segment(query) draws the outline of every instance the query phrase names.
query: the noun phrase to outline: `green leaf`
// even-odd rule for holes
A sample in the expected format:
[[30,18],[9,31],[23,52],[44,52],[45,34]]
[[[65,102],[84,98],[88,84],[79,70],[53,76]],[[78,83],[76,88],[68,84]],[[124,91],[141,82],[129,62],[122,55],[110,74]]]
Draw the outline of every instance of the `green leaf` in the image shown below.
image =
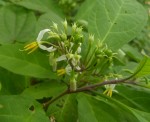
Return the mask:
[[36,18],[33,12],[31,12],[21,7],[19,7],[12,5],[8,5],[3,7],[0,9],[0,38],[0,44],[11,43],[13,43],[17,41],[22,42],[32,40],[35,38],[35,32]]
[[9,44],[11,45],[6,45],[0,46],[0,67],[2,67],[14,73],[22,75],[35,77],[40,78],[48,78],[55,79],[56,77],[56,76],[51,70],[51,68],[49,64],[48,56],[39,52],[33,52],[33,53],[28,55],[26,52],[20,51],[20,49],[23,49],[23,45],[17,44]]
[[118,92],[117,94],[113,94],[113,98],[122,103],[133,108],[141,111],[150,113],[150,105],[149,107],[150,100],[149,95],[150,97],[150,89],[146,88],[144,88],[137,86],[131,86],[117,85],[116,89]]
[[130,122],[134,121],[137,122],[149,122],[150,120],[150,113],[148,113],[141,111],[136,110],[125,105],[117,101],[110,98],[104,97],[94,97],[87,95],[83,94],[79,94],[78,97],[78,107],[79,121],[82,122],[123,122],[121,121]]
[[116,50],[120,48],[125,44],[133,39],[141,30],[145,24],[147,19],[147,14],[145,10],[142,5],[141,5],[135,0],[99,0],[93,8],[89,16],[88,23],[89,21],[89,31],[90,33],[94,33],[95,36],[99,38],[101,42],[103,42],[107,43],[109,47],[113,50]]
[[41,105],[31,98],[29,97],[23,96],[17,95],[19,96],[15,95],[17,96],[0,96],[0,118],[1,122],[49,122],[49,120],[47,116],[45,114],[43,110]]
[[59,15],[62,16],[63,16],[63,12],[62,11],[58,5],[58,2],[53,0],[41,0],[43,1],[39,0],[18,0],[20,1],[16,0],[9,0],[11,1],[15,4],[25,7],[29,9],[30,9],[42,12],[54,12]]
[[1,93],[2,86],[1,81],[0,84],[0,91]]
[[138,62],[143,58],[142,54],[135,48],[131,46],[128,44],[129,45],[124,45],[122,48],[122,49],[131,60],[134,60]]
[[61,27],[59,26],[63,24],[61,22],[65,21],[64,20],[56,14],[52,12],[49,12],[40,16],[37,22],[37,26],[36,31],[38,32],[43,29],[50,27],[53,25],[53,22],[57,23],[59,28]]
[[25,95],[31,96],[35,99],[41,99],[45,97],[52,97],[57,95],[63,92],[66,88],[66,86],[62,83],[60,83],[56,81],[49,81],[45,82],[39,83],[26,89],[25,90],[23,93]]
[[92,0],[92,3],[91,0],[87,0],[83,2],[80,7],[75,17],[77,20],[88,20],[89,14],[92,10],[93,12],[93,9],[98,0]]
[[77,107],[76,94],[72,94],[65,96],[61,99],[57,101],[56,101],[49,106],[48,110],[48,114],[49,116],[53,116],[57,122],[77,122]]
[[150,75],[150,57],[145,56],[140,63],[136,70],[132,76],[138,77],[142,77],[148,75]]
[[0,68],[0,80],[1,86],[0,95],[8,95],[15,94],[19,94],[23,91],[26,86],[27,88],[28,83],[27,79],[26,81],[27,78],[23,76],[15,74],[11,72],[9,72],[9,71],[2,68]]

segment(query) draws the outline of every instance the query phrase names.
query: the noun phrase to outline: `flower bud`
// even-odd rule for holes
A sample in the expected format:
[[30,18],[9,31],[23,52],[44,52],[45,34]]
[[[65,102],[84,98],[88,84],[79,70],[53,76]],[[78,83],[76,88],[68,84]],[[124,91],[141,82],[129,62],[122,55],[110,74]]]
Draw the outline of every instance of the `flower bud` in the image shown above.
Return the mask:
[[62,23],[65,30],[67,33],[67,25],[68,25],[66,20],[66,18],[64,22],[62,22]]
[[94,35],[89,35],[89,41],[92,42],[94,41]]
[[57,27],[58,24],[53,22],[53,27],[57,32],[58,30],[58,25]]
[[77,24],[75,22],[72,26],[72,28],[73,34],[75,32],[77,28]]
[[76,91],[77,87],[77,80],[76,82],[75,78],[71,79],[70,80],[70,91]]
[[48,37],[53,38],[60,40],[60,38],[58,34],[54,32],[51,31],[49,34],[51,35]]
[[61,36],[62,41],[66,41],[67,39],[67,35],[64,33],[62,33]]

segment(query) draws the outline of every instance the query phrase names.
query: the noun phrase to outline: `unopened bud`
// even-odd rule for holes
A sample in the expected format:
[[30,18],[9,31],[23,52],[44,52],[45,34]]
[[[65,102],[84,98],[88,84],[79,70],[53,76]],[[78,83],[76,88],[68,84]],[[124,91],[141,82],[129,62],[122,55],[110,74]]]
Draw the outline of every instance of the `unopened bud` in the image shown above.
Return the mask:
[[70,80],[70,91],[76,91],[77,87],[77,80],[76,82],[75,78],[74,78]]
[[66,18],[64,22],[62,22],[62,23],[64,27],[65,31],[67,31],[67,25],[68,25],[66,20]]
[[89,41],[92,42],[94,41],[94,35],[89,35]]
[[72,26],[72,31],[75,32],[77,28],[77,24],[75,22]]
[[76,29],[76,33],[80,33],[78,34],[82,33],[82,29],[84,28],[81,27],[77,27]]
[[58,24],[53,22],[53,27],[57,32],[58,30],[58,25],[57,27]]
[[50,38],[55,38],[59,40],[60,40],[60,38],[58,34],[54,32],[51,31],[50,34]]
[[62,33],[61,36],[62,41],[66,41],[67,39],[67,35],[64,33]]

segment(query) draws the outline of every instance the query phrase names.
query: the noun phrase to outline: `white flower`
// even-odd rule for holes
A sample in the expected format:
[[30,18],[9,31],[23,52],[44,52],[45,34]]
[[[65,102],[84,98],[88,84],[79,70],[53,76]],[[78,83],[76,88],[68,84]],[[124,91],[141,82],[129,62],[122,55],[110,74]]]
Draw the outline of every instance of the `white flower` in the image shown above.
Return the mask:
[[70,75],[70,73],[72,70],[71,66],[68,64],[65,68],[64,70],[64,68],[60,69],[57,70],[58,77],[59,76],[64,75],[65,74]]
[[52,47],[54,46],[48,47],[47,47],[41,44],[45,43],[41,41],[45,33],[52,31],[49,29],[45,29],[40,31],[36,40],[37,40],[37,43],[40,49],[45,50],[49,52],[52,52],[56,50],[56,48]]
[[77,53],[81,53],[81,45],[83,44],[79,43],[79,47],[77,49]]
[[67,65],[65,69],[66,70],[66,74],[70,75],[71,70],[72,72],[72,67],[69,65]]
[[63,55],[59,57],[56,59],[57,62],[65,60],[67,60],[66,55]]
[[116,84],[109,84],[105,85],[106,90],[102,93],[105,94],[110,97],[112,96],[112,92],[119,92],[116,90],[115,89]]

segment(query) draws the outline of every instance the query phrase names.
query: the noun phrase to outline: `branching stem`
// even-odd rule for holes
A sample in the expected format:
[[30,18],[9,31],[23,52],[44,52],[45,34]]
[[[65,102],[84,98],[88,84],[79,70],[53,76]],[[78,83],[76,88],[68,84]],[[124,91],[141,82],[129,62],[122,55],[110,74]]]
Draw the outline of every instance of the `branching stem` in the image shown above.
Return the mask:
[[108,84],[116,84],[123,83],[127,81],[131,78],[133,77],[128,77],[128,78],[116,80],[112,80],[106,81],[91,85],[78,88],[76,91],[70,91],[70,89],[69,88],[56,97],[51,99],[52,100],[46,101],[48,102],[43,103],[43,107],[46,111],[48,107],[48,106],[54,102],[62,97],[67,94],[70,94],[79,92],[90,91],[98,87]]

